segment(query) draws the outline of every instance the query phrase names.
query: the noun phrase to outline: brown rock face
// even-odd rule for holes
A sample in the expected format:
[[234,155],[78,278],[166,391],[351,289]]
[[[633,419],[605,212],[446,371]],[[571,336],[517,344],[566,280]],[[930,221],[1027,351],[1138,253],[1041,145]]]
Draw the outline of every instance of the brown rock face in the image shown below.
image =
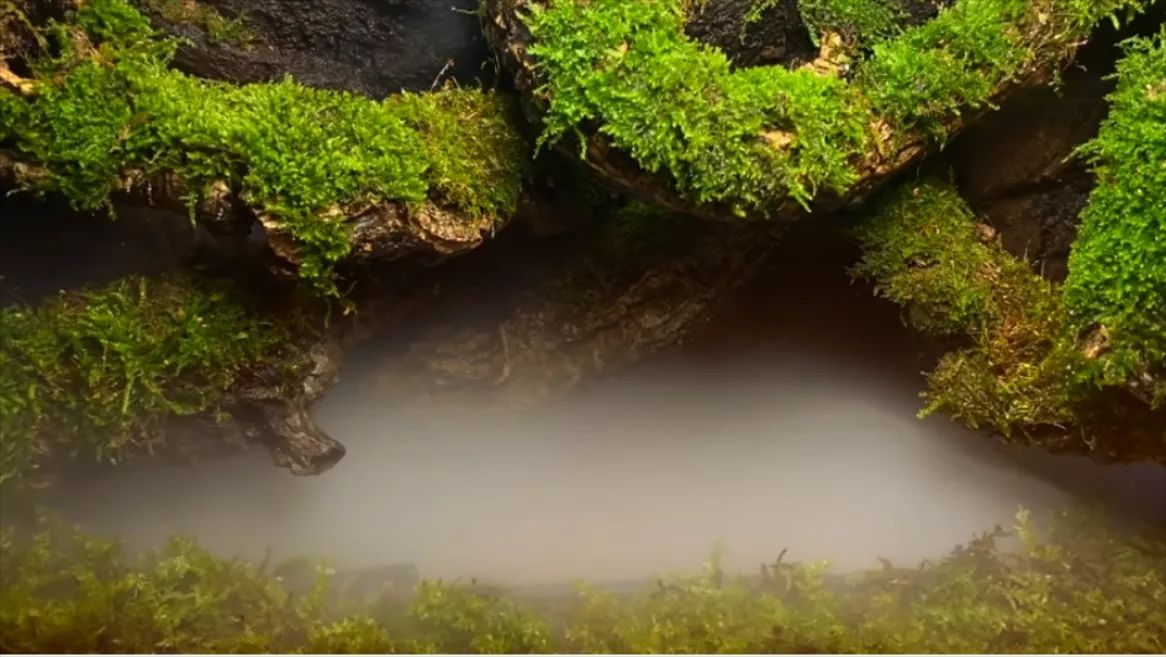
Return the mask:
[[1082,162],[1073,158],[1074,149],[1095,135],[1107,109],[1104,97],[1111,87],[1100,72],[1074,68],[1065,73],[1065,84],[1059,92],[1049,88],[1027,88],[1011,98],[1000,110],[972,126],[952,147],[952,161],[961,191],[972,207],[999,231],[1004,247],[1016,256],[1028,259],[1047,279],[1064,280],[1070,247],[1074,239],[1079,215],[1095,182]]

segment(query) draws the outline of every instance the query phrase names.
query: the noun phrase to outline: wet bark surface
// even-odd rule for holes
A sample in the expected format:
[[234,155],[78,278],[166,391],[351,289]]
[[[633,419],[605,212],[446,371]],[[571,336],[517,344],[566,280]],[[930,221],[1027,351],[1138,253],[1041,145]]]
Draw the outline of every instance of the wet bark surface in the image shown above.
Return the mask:
[[768,3],[754,17],[751,13],[758,0],[712,0],[706,3],[695,5],[685,31],[692,38],[717,47],[726,53],[734,65],[741,67],[775,64],[792,66],[812,60],[818,53],[798,10],[797,0],[782,0]]
[[486,66],[490,56],[477,19],[475,0],[199,0],[200,4],[214,9],[227,18],[240,18],[247,37],[241,40],[218,39],[196,23],[170,20],[156,11],[150,12],[154,20],[168,32],[188,39],[176,58],[175,66],[197,76],[240,82],[272,81],[287,75],[308,86],[351,91],[378,98],[404,90],[427,90],[450,78],[465,84],[492,72]]

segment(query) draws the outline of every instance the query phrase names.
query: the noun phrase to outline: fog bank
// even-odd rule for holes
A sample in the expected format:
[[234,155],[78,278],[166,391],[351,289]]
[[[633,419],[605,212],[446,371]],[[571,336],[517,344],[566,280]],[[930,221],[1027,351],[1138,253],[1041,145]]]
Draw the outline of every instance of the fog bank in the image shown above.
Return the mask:
[[901,326],[894,308],[849,283],[837,262],[809,259],[792,250],[763,278],[740,292],[695,344],[530,412],[506,414],[460,398],[456,407],[438,397],[427,403],[394,404],[377,385],[390,344],[375,341],[349,359],[340,385],[314,410],[323,428],[348,446],[348,456],[325,476],[298,479],[275,467],[259,452],[193,469],[153,466],[132,468],[73,484],[61,493],[60,507],[92,528],[143,546],[186,532],[221,554],[327,557],[342,568],[415,562],[423,577],[474,577],[514,584],[543,584],[583,577],[595,580],[637,579],[696,566],[723,540],[727,567],[750,572],[788,547],[787,560],[831,560],[840,570],[873,566],[879,556],[904,565],[941,556],[976,533],[1010,522],[1019,504],[1040,512],[1083,499],[1099,499],[1116,515],[1166,522],[1166,470],[1155,465],[1112,466],[1003,446],[939,417],[916,420],[926,347]]

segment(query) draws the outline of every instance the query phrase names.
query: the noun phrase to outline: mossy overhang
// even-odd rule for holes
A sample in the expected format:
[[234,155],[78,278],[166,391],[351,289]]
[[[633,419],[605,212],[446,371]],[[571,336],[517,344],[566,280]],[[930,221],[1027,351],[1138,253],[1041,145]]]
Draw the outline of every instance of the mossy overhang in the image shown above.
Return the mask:
[[515,211],[530,156],[510,99],[499,93],[472,89],[447,89],[425,94],[404,94],[378,101],[348,93],[307,88],[291,80],[239,86],[196,79],[168,68],[176,43],[156,33],[143,16],[123,0],[91,0],[69,14],[67,20],[43,26],[37,36],[54,47],[21,63],[32,75],[17,75],[6,60],[0,85],[0,175],[24,190],[63,193],[78,209],[100,209],[125,196],[186,209],[219,232],[240,234],[258,226],[266,233],[274,255],[323,293],[336,294],[334,270],[340,263],[411,256],[431,260],[473,249],[506,224]]
[[666,207],[714,218],[792,218],[807,209],[828,209],[861,201],[886,180],[946,139],[1013,89],[1048,81],[1103,18],[1141,9],[1142,0],[1106,0],[1087,4],[1070,0],[958,0],[932,20],[873,43],[866,59],[855,59],[839,38],[823,37],[819,59],[795,70],[774,66],[734,69],[722,51],[696,42],[683,33],[690,1],[630,2],[623,0],[485,0],[485,30],[504,65],[512,71],[528,116],[543,125],[543,140],[580,157],[601,178],[619,188]]
[[[1166,411],[1162,391],[1166,384],[1166,368],[1153,358],[1155,342],[1109,344],[1098,329],[1083,330],[1070,311],[1073,287],[1057,285],[1040,277],[1028,264],[1004,250],[994,229],[980,222],[952,186],[935,179],[909,183],[892,192],[857,229],[865,252],[854,273],[873,280],[880,294],[905,307],[910,322],[921,331],[962,341],[966,345],[948,352],[928,376],[925,413],[943,412],[973,428],[994,431],[1008,440],[1034,445],[1050,451],[1082,454],[1104,461],[1151,460],[1166,464]],[[1121,350],[1140,349],[1140,357],[1132,358]],[[1154,316],[1155,308],[1145,308],[1146,318]],[[1159,275],[1166,275],[1166,262],[1161,262]]]

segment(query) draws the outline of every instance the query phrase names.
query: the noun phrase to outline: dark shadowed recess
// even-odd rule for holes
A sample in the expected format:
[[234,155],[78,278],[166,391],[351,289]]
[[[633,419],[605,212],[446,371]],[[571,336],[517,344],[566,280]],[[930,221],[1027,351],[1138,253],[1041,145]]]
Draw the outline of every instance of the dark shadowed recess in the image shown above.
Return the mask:
[[711,0],[703,5],[699,3],[686,27],[686,32],[690,37],[722,49],[735,65],[745,67],[772,64],[794,65],[813,59],[817,50],[813,45],[810,34],[799,13],[796,0],[784,0],[769,3],[753,24],[746,24],[746,17],[759,0]]
[[90,285],[98,286],[132,274],[157,274],[186,260],[194,253],[200,238],[199,232],[183,215],[142,207],[123,209],[117,219],[74,212],[61,199],[50,198],[43,201],[24,195],[5,195],[0,190],[0,303],[6,305],[17,302],[33,305],[58,292]]

